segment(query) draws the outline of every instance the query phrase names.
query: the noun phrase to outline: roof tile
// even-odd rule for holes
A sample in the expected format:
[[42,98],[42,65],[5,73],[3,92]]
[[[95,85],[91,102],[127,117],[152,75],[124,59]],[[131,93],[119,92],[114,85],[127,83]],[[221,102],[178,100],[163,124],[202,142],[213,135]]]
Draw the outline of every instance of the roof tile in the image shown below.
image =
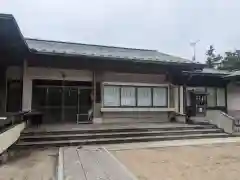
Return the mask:
[[94,45],[75,43],[61,42],[55,41],[51,41],[32,39],[26,39],[26,41],[30,50],[34,50],[40,53],[42,52],[47,53],[56,53],[61,54],[63,53],[71,55],[77,55],[82,56],[80,55],[89,56],[100,57],[119,58],[129,60],[153,61],[158,62],[182,63],[196,64],[196,62],[178,57],[172,56],[153,50],[138,49],[126,48],[106,46]]

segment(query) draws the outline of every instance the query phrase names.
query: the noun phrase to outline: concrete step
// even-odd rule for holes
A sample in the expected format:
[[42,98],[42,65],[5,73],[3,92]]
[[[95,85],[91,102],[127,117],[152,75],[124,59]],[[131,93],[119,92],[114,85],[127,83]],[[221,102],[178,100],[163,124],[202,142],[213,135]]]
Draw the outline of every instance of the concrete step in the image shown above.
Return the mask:
[[25,147],[42,147],[51,146],[55,147],[64,146],[73,146],[86,145],[107,144],[127,143],[136,142],[140,142],[161,141],[172,140],[191,139],[195,139],[214,138],[218,138],[229,137],[229,135],[225,133],[210,133],[208,134],[196,134],[176,135],[158,136],[154,136],[134,137],[114,138],[94,139],[74,140],[69,140],[49,141],[39,141],[23,142],[19,142],[15,145],[18,147],[24,148]]
[[160,131],[155,129],[151,131],[141,132],[118,132],[98,133],[94,133],[74,134],[60,134],[54,135],[56,134],[38,135],[31,136],[29,135],[25,135],[21,136],[20,141],[26,142],[37,141],[48,141],[67,140],[75,140],[94,139],[113,138],[135,137],[154,136],[159,136],[176,135],[195,134],[202,134],[219,133],[224,132],[220,129],[192,129],[180,130],[164,131]]
[[22,133],[22,135],[26,136],[30,136],[49,135],[56,135],[69,134],[73,134],[98,133],[112,133],[131,132],[139,132],[158,131],[166,131],[181,130],[200,129],[213,129],[217,127],[214,125],[189,125],[183,124],[182,126],[178,126],[162,127],[157,126],[155,127],[137,127],[131,128],[127,127],[119,128],[112,128],[106,129],[108,128],[89,129],[76,129],[68,130],[70,129],[60,130],[45,131],[43,130],[27,130]]

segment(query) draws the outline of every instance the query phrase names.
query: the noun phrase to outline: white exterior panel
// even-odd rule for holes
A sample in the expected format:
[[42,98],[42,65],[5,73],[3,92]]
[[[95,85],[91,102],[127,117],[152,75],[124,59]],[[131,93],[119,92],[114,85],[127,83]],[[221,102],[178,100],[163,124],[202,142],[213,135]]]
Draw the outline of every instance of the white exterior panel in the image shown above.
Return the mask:
[[65,80],[74,81],[92,81],[93,77],[92,71],[84,70],[73,70],[65,69],[47,68],[42,68],[32,67],[28,67],[27,73],[30,79],[34,79],[51,80],[63,80],[63,75]]
[[240,85],[234,84],[232,83],[228,85],[227,91],[228,95],[227,93],[227,98],[228,110],[240,110]]

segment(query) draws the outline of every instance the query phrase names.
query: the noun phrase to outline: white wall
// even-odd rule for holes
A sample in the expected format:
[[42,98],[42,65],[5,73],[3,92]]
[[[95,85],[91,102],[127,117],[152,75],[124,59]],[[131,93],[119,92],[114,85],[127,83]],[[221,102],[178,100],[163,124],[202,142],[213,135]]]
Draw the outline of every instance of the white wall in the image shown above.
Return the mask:
[[28,67],[27,70],[28,77],[31,79],[55,80],[63,80],[63,73],[65,77],[64,78],[65,80],[74,81],[92,81],[92,77],[93,77],[92,71],[84,70],[78,70],[66,69],[48,68],[42,68],[32,67]]
[[32,80],[36,79],[45,80],[63,80],[63,74],[65,80],[74,81],[92,81],[93,75],[91,71],[85,70],[73,70],[65,69],[49,68],[29,67],[27,67],[27,64],[25,60],[23,75],[23,93],[22,108],[24,111],[31,110],[32,98]]
[[235,83],[230,83],[227,88],[227,98],[228,110],[240,110],[240,85],[234,84]]
[[102,75],[102,81],[109,82],[128,82],[145,83],[152,83],[157,84],[168,83],[164,80],[166,79],[166,75],[162,74],[145,74],[127,73],[120,73],[108,72],[104,72]]
[[104,112],[102,115],[102,123],[117,123],[142,122],[169,122],[168,113],[166,112]]

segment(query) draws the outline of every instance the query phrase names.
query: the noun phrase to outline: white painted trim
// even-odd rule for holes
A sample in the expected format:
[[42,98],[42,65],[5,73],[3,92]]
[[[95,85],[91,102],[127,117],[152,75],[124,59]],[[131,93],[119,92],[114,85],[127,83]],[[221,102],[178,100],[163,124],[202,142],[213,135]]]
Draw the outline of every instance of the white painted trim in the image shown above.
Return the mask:
[[[180,88],[180,111],[178,111],[182,114],[184,114],[184,99],[183,92],[184,94],[183,87],[183,86],[178,87]],[[187,103],[187,102],[186,101],[186,103]]]
[[175,108],[139,108],[135,107],[137,108],[133,107],[135,108],[101,108],[101,112],[166,112],[175,111]]
[[127,82],[103,82],[103,85],[120,85],[125,86],[123,85],[130,86],[145,86],[154,87],[152,86],[156,87],[154,86],[159,87],[169,87],[169,84],[159,84],[145,83],[135,83],[129,82],[131,83]]

